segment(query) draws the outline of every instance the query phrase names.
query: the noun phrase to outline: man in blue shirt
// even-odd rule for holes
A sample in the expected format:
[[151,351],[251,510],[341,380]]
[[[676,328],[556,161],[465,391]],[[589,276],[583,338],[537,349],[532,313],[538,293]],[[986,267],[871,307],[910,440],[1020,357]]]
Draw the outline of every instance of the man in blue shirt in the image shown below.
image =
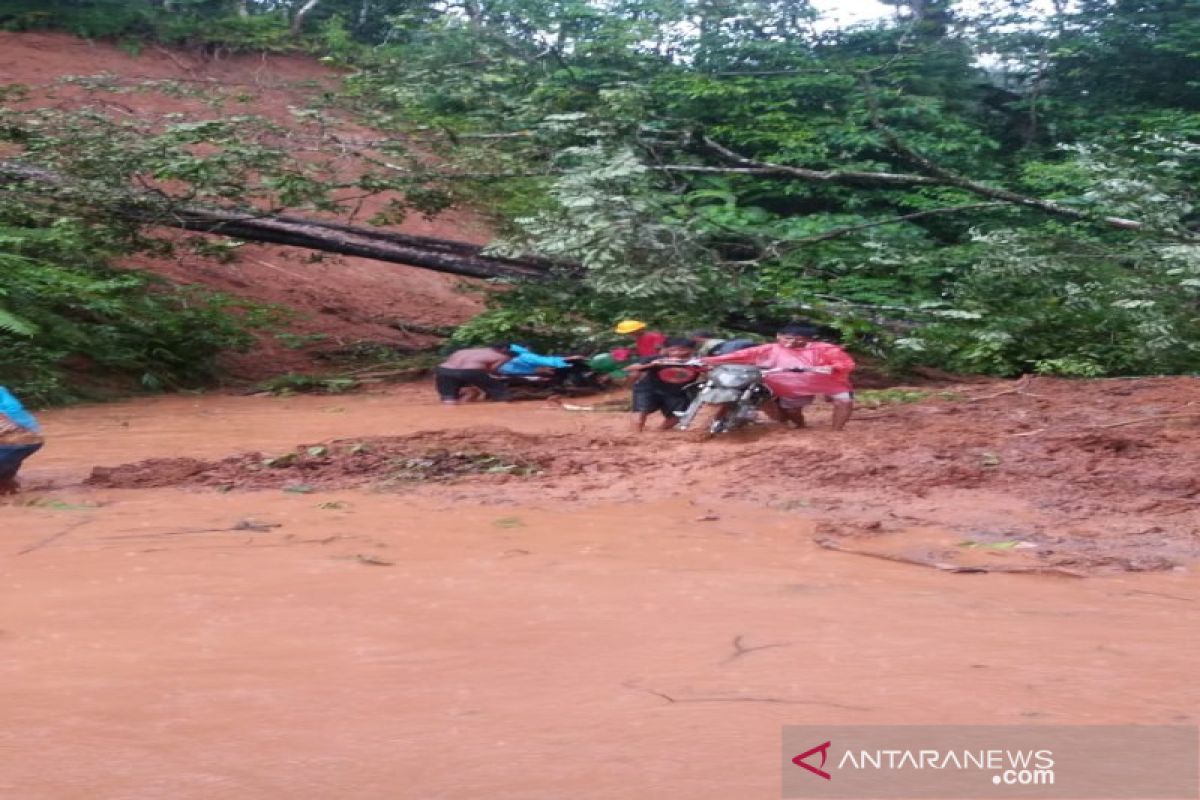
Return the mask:
[[38,423],[24,408],[18,400],[4,387],[0,385],[0,495],[15,492],[18,486],[16,476],[24,459],[42,447],[43,441]]
[[537,374],[538,370],[542,368],[562,369],[571,366],[570,361],[566,358],[555,356],[546,356],[538,354],[520,344],[510,344],[509,349],[514,357],[499,368],[499,374],[504,375],[522,376]]

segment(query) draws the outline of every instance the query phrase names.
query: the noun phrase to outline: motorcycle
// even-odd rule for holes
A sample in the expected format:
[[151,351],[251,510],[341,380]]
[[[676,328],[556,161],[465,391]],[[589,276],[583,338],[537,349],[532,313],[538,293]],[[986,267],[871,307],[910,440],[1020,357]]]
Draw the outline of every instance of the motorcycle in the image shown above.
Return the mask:
[[570,365],[562,368],[550,369],[527,375],[507,375],[501,374],[497,376],[510,388],[514,399],[540,399],[558,395],[573,396],[581,396],[600,392],[608,388],[606,381],[600,374],[590,368],[586,361],[571,359]]
[[712,367],[708,374],[698,385],[696,394],[689,406],[680,417],[677,429],[686,432],[698,440],[706,440],[718,434],[729,433],[747,425],[754,421],[762,404],[773,396],[763,379],[765,375],[784,371],[803,372],[804,368],[778,369],[765,369],[747,365],[726,364]]

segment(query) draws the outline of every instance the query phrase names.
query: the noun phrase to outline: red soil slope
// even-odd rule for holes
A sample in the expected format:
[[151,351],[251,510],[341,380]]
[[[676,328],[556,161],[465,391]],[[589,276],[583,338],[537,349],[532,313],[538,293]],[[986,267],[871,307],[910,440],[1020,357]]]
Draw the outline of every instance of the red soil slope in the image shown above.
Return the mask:
[[[148,270],[178,282],[203,284],[228,293],[293,309],[298,316],[287,328],[295,334],[325,334],[327,338],[307,349],[288,349],[272,336],[262,336],[254,352],[229,358],[229,367],[237,377],[252,378],[312,368],[314,353],[341,349],[362,342],[383,343],[404,348],[424,348],[436,343],[436,337],[398,329],[392,325],[445,326],[463,322],[481,309],[478,295],[462,292],[463,279],[424,270],[352,257],[325,255],[316,261],[308,250],[266,245],[240,246],[236,261],[225,265],[182,249],[168,258],[138,256],[128,260],[127,266]],[[210,119],[216,112],[204,102],[216,93],[241,95],[241,107],[226,113],[254,113],[284,124],[296,124],[290,110],[337,83],[337,72],[301,56],[247,55],[210,60],[151,46],[134,55],[111,44],[84,40],[63,34],[0,32],[0,84],[22,84],[30,89],[28,105],[62,107],[100,103],[115,115],[158,116],[176,112]],[[485,220],[469,211],[451,211],[432,221],[414,215],[396,229],[413,234],[482,242],[489,238]],[[388,197],[367,199],[357,213],[361,221],[382,208]],[[129,90],[129,86],[148,81],[168,81],[167,91]],[[338,131],[361,138],[371,132],[347,120]],[[91,89],[63,80],[81,77],[94,78]],[[181,95],[169,88],[180,85],[197,89]],[[96,82],[111,85],[114,91],[95,91]]]

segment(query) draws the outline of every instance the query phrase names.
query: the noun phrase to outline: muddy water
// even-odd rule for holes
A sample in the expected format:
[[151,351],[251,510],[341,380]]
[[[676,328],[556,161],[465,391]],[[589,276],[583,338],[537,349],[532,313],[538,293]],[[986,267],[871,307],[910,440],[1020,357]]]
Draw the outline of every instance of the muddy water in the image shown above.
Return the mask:
[[93,465],[170,455],[215,456],[332,438],[484,424],[527,430],[621,429],[612,415],[574,415],[532,406],[438,408],[418,393],[339,398],[167,398],[45,414],[52,445],[29,467],[24,505],[0,507],[0,703],[4,709],[0,796],[19,798],[363,798],[768,798],[777,796],[779,726],[791,723],[1055,723],[1196,721],[1200,693],[1194,681],[1200,583],[1190,574],[1075,579],[1037,576],[955,575],[821,550],[810,543],[813,521],[794,513],[664,491],[661,498],[628,503],[452,503],[435,493],[122,491],[75,486]]

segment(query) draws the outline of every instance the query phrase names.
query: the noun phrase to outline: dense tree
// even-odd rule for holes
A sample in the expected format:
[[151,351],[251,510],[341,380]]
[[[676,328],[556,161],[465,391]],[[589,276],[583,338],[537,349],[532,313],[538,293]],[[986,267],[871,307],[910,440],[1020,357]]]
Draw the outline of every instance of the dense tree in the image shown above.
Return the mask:
[[[58,0],[77,11],[119,7],[139,14],[141,34],[226,47],[304,47],[353,67],[337,103],[386,133],[358,153],[364,191],[403,190],[409,206],[430,212],[462,202],[489,209],[503,235],[494,252],[571,262],[583,271],[495,296],[498,307],[463,329],[460,338],[519,334],[536,338],[598,329],[615,314],[639,312],[678,325],[724,320],[751,327],[798,314],[817,317],[898,364],[923,363],[1000,373],[1034,370],[1080,375],[1200,369],[1200,221],[1195,210],[1200,148],[1200,0],[1086,0],[1041,12],[1025,0],[966,5],[947,0],[896,0],[894,18],[847,29],[830,29],[804,0],[353,0],[156,3],[149,0]],[[325,182],[288,156],[282,139],[269,147],[216,121],[164,139],[142,135],[88,185],[118,184],[148,170],[191,187],[180,196],[232,209],[265,203],[279,210],[330,207]],[[34,128],[13,117],[5,123],[25,147],[24,160],[76,177],[95,160],[63,156],[103,147],[79,120]],[[186,157],[187,144],[200,140],[225,154],[198,167]]]

